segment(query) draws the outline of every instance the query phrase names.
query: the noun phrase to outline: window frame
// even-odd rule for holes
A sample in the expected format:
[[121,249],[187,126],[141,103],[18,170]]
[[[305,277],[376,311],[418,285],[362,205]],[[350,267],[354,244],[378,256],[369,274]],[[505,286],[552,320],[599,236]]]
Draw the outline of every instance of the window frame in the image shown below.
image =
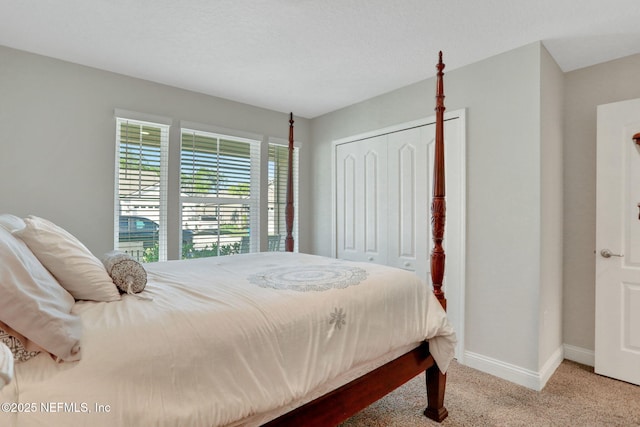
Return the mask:
[[[119,203],[118,186],[120,159],[119,154],[120,144],[118,119],[147,123],[153,126],[166,125],[168,138],[167,146],[162,155],[164,170],[161,177],[163,192],[159,225],[159,231],[162,241],[160,245],[162,254],[161,261],[180,259],[182,252],[182,209],[180,179],[181,169],[182,128],[200,132],[217,134],[234,139],[243,139],[255,141],[259,150],[257,161],[259,168],[252,176],[250,186],[252,194],[260,194],[254,199],[256,215],[251,214],[251,252],[268,251],[268,153],[270,144],[288,146],[288,140],[277,137],[270,137],[250,132],[221,127],[121,109],[114,109],[116,131],[115,142],[114,203],[114,248],[118,248],[119,214]],[[295,141],[294,146],[298,155],[294,169],[294,206],[295,210],[293,235],[295,240],[294,251],[298,251],[299,221],[299,191],[301,144]]]
[[[232,142],[245,143],[249,145],[250,153],[250,178],[249,182],[250,188],[248,201],[249,211],[249,252],[254,252],[259,248],[260,234],[260,214],[261,166],[262,136],[231,130],[221,131],[221,128],[186,122],[182,122],[180,128],[179,154],[180,172],[178,189],[179,193],[179,213],[181,233],[184,225],[183,203],[211,203],[219,206],[237,204],[238,198],[219,196],[184,196],[182,192],[182,166],[183,136],[185,132],[197,134],[205,137]],[[220,234],[218,234],[218,251],[220,247]],[[182,249],[179,256],[182,258]],[[182,238],[180,244],[182,248]]]
[[[294,207],[294,220],[292,234],[294,241],[294,252],[298,252],[299,248],[299,179],[300,161],[301,145],[294,140],[293,177],[293,183],[294,187],[293,191]],[[269,167],[269,153],[271,145],[283,147],[288,152],[289,141],[282,138],[270,137],[267,142],[266,154],[267,170]],[[269,218],[268,210],[270,206],[268,199],[268,187],[264,190],[267,192],[266,211],[266,220],[266,234],[269,233],[270,227],[268,222]],[[281,239],[279,247],[281,251],[284,251],[284,243],[286,236],[286,229],[285,227],[283,236]],[[268,169],[265,181],[265,186],[268,186],[269,182]],[[268,247],[263,250],[268,250]]]
[[114,186],[114,248],[120,249],[119,235],[121,210],[119,188],[120,190],[120,149],[122,141],[121,126],[123,122],[130,123],[142,126],[157,127],[161,129],[159,177],[158,216],[158,261],[167,261],[167,223],[166,219],[168,194],[168,166],[170,139],[172,120],[166,117],[118,109],[114,111],[115,125],[115,157]]

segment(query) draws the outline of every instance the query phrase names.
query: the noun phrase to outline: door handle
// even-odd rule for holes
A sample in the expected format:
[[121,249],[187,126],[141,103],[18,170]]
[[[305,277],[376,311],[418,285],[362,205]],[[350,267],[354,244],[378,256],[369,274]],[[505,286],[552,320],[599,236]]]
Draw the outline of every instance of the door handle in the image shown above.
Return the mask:
[[611,252],[611,251],[607,249],[604,249],[600,251],[600,255],[605,258],[616,257],[622,257],[625,255],[621,254],[615,254]]

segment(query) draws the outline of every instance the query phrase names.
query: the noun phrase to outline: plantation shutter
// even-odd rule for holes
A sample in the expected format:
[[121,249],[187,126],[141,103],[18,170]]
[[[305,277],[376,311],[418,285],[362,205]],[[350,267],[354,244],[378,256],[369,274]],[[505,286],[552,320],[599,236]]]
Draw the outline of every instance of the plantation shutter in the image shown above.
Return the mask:
[[[259,141],[188,129],[182,129],[181,140],[181,177],[180,181],[183,237],[182,258],[226,255],[253,251],[257,250],[259,230],[258,213],[259,191]],[[185,233],[190,235],[190,239],[185,239]]]
[[115,249],[128,253],[141,262],[167,260],[166,245],[166,216],[168,133],[169,126],[161,124],[117,118],[117,146],[118,172],[116,182]]

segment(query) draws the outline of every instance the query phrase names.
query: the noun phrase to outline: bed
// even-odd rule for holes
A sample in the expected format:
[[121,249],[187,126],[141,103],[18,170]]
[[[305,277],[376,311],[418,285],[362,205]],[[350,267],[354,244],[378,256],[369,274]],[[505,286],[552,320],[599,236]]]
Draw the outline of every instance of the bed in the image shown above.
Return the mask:
[[[0,219],[0,280],[4,299],[0,303],[0,328],[13,344],[15,363],[0,363],[0,378],[10,380],[0,392],[0,425],[21,427],[90,425],[95,426],[183,426],[336,425],[423,371],[427,373],[427,417],[441,422],[447,416],[444,401],[447,368],[454,355],[455,334],[446,317],[446,302],[442,288],[445,255],[442,245],[445,215],[443,125],[444,104],[442,56],[440,52],[436,90],[436,144],[432,210],[433,251],[431,257],[432,289],[411,272],[374,264],[353,262],[293,252],[293,193],[288,191],[286,253],[271,252],[145,264],[129,266],[146,282],[139,291],[113,286],[117,281],[108,264],[96,260],[77,239],[53,223],[38,217],[18,218],[9,214]],[[293,145],[293,115],[290,119],[290,152]],[[87,283],[99,284],[87,291]]]

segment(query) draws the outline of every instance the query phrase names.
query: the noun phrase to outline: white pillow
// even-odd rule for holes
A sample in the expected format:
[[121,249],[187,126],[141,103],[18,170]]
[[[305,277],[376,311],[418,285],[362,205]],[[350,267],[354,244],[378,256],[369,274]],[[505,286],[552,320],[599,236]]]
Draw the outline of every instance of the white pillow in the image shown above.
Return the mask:
[[59,285],[51,274],[38,260],[25,244],[0,226],[0,321],[61,360],[71,361],[80,359],[80,341],[82,330],[81,319],[70,312],[76,301],[68,292]]
[[0,214],[0,226],[4,227],[7,231],[12,232],[24,228],[26,225],[23,219],[15,215],[9,214]]
[[22,239],[45,267],[53,274],[60,284],[77,300],[108,301],[115,301],[121,299],[117,288],[109,276],[100,260],[96,257],[76,238],[67,231],[47,220],[34,216],[30,216],[24,219],[26,227],[12,233]]

